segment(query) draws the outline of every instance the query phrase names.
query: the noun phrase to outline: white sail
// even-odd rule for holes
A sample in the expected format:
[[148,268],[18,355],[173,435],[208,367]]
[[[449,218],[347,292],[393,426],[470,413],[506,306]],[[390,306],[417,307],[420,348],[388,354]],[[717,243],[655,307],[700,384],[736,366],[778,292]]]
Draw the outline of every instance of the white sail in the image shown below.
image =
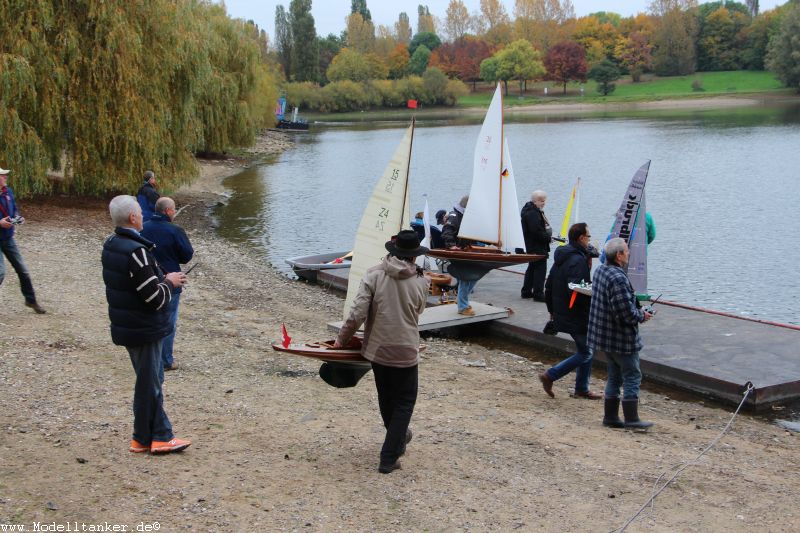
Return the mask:
[[[427,194],[426,196],[423,214],[424,238],[420,244],[424,247],[429,248],[431,247],[431,233],[429,219],[429,208],[427,198]],[[428,262],[427,257],[423,255],[416,257],[416,264],[421,268],[425,269]]]
[[498,84],[485,118],[474,151],[473,177],[469,202],[460,226],[459,237],[496,244],[500,238],[500,173],[502,172],[503,132],[502,92]]
[[501,249],[507,252],[514,253],[517,248],[525,249],[524,239],[521,222],[520,210],[516,190],[515,180],[507,141],[504,137],[503,145],[504,149],[503,164],[505,168],[501,173],[502,191],[501,214]]
[[410,223],[408,193],[407,183],[414,129],[413,121],[375,187],[366,207],[357,231],[348,283],[348,289],[343,312],[345,319],[367,269],[378,264],[387,253],[385,243]]

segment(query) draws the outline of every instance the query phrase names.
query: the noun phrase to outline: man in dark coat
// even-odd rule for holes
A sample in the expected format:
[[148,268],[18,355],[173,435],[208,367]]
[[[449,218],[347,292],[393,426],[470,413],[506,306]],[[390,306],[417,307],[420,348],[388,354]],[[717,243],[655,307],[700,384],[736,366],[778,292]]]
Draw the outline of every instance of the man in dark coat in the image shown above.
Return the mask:
[[550,271],[545,287],[545,299],[548,310],[557,330],[569,334],[576,344],[576,353],[539,375],[540,380],[546,393],[553,398],[552,383],[576,369],[576,376],[574,397],[593,399],[599,399],[603,396],[589,390],[589,381],[591,374],[593,356],[592,351],[587,345],[587,330],[589,317],[590,297],[573,291],[567,287],[569,283],[590,283],[591,261],[589,250],[590,235],[588,227],[585,223],[577,223],[570,228],[568,234],[568,244],[557,248],[554,254],[554,263]]
[[136,198],[142,210],[143,220],[146,222],[150,220],[155,213],[155,204],[160,196],[156,189],[156,180],[154,172],[149,170],[144,173],[143,178],[144,183],[137,192]]
[[179,272],[165,273],[152,254],[153,243],[139,235],[143,226],[141,209],[134,196],[123,195],[113,198],[109,205],[111,217],[116,227],[113,234],[105,240],[102,255],[103,279],[105,284],[112,340],[117,345],[126,346],[136,375],[133,405],[134,417],[133,433],[129,450],[134,453],[150,452],[154,454],[181,451],[190,445],[191,441],[174,438],[171,424],[163,408],[161,349],[162,340],[170,331],[168,310],[173,290],[186,284],[186,275]]
[[0,285],[4,281],[6,269],[3,257],[7,258],[16,272],[19,279],[21,291],[24,297],[26,306],[33,309],[37,314],[43,314],[47,311],[38,304],[28,269],[17,246],[14,238],[15,226],[24,222],[24,218],[19,215],[13,191],[7,184],[8,177],[10,170],[0,168]]
[[[160,265],[169,273],[174,272],[181,272],[180,264],[185,264],[192,260],[194,251],[190,241],[184,230],[173,222],[176,212],[175,202],[170,197],[161,197],[156,201],[155,208],[156,213],[151,219],[145,223],[141,235],[156,245],[153,252]],[[173,348],[178,314],[178,310],[182,288],[178,287],[173,290],[169,311],[171,333],[163,339],[161,356],[164,370],[174,370],[177,366],[174,361]]]
[[[537,190],[532,193],[531,200],[524,205],[521,211],[521,220],[526,249],[527,253],[549,256],[550,245],[552,238],[552,229],[543,211],[547,197],[545,191]],[[521,293],[521,298],[532,298],[536,301],[544,301],[544,287],[547,264],[547,260],[540,260],[529,263],[524,277],[524,281]]]

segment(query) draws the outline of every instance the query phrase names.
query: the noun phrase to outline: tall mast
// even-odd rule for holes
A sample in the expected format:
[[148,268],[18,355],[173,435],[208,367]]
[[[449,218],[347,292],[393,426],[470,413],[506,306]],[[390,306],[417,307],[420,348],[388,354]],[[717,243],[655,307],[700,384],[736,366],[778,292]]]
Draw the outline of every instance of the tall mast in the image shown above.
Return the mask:
[[[504,140],[504,127],[503,100],[502,89],[500,95],[501,125],[500,142],[499,146],[500,152],[500,167],[498,172],[498,176],[500,181],[499,187],[498,210],[498,237],[497,239],[498,247],[500,247],[502,243],[502,198],[503,178],[502,174],[503,170]],[[500,85],[498,82],[498,88]]]
[[408,194],[410,167],[411,155],[412,151],[415,126],[415,116],[412,116],[411,133],[411,138],[409,144],[409,148],[406,171],[405,189],[403,195],[403,199],[401,215],[401,225],[398,231],[402,230],[404,226],[404,222],[410,224],[410,220],[403,220],[406,212],[407,212],[406,200],[408,199]]

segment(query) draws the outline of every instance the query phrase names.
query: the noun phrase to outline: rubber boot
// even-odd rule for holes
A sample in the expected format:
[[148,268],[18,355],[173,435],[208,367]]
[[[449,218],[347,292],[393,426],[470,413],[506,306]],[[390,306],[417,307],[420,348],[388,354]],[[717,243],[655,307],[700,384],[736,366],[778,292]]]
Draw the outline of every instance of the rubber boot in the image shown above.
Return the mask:
[[624,423],[619,417],[619,411],[620,399],[618,398],[604,398],[604,417],[602,422],[603,426],[614,428],[621,428],[626,427]]
[[645,429],[650,428],[654,424],[651,422],[639,420],[638,411],[639,401],[637,397],[636,399],[623,399],[622,404],[625,421],[623,426],[628,429]]

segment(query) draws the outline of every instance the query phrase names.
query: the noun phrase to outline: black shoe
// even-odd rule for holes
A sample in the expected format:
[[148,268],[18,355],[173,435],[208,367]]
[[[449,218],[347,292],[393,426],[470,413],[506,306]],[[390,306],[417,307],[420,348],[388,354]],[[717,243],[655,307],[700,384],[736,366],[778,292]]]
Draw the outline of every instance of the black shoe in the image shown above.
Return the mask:
[[545,302],[545,297],[542,295],[533,295],[532,297],[535,302]]
[[36,302],[35,301],[31,302],[26,301],[25,305],[30,308],[31,308],[38,314],[45,314],[46,312],[47,311]]
[[529,299],[533,298],[533,297],[532,293],[521,293],[521,298],[524,299]]
[[388,474],[392,472],[401,468],[400,462],[395,461],[397,462],[390,464],[385,464],[381,463],[379,466],[378,471],[383,474]]
[[652,422],[640,420],[638,413],[639,399],[623,399],[622,404],[625,421],[623,426],[627,429],[638,429],[645,430],[653,426]]
[[405,441],[402,446],[399,453],[399,456],[403,456],[405,453],[407,444],[411,442],[411,441],[413,437],[412,431],[409,427],[406,432],[406,436]]
[[624,423],[619,417],[619,412],[620,398],[605,398],[604,403],[604,417],[602,422],[603,426],[614,428],[621,428],[626,427]]

